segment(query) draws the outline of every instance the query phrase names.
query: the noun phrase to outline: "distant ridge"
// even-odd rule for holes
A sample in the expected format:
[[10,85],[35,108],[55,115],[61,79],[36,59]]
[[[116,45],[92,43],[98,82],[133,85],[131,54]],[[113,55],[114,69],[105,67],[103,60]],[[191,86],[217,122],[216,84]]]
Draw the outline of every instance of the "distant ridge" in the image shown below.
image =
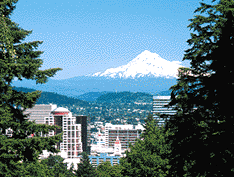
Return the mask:
[[[59,94],[50,92],[42,92],[41,95],[36,103],[37,104],[48,104],[53,103],[51,104],[56,104],[59,106],[65,106],[63,105],[71,106],[75,105],[83,107],[88,106],[90,101],[111,103],[112,102],[121,102],[125,103],[136,102],[140,102],[144,101],[151,102],[153,98],[153,96],[170,96],[171,91],[170,90],[166,91],[158,92],[157,94],[153,94],[141,92],[90,92],[83,94],[79,96],[81,98],[74,98]],[[22,87],[15,87],[12,89],[19,91],[28,92],[32,92],[37,90],[33,89]]]
[[104,102],[111,103],[124,103],[141,102],[152,102],[153,95],[152,95],[148,93],[136,92],[138,93],[128,92],[111,92],[113,93],[108,93],[103,95],[98,98],[97,98],[96,102],[101,102],[106,103]]
[[96,99],[96,102],[111,103],[124,103],[143,102],[147,102],[149,103],[153,101],[153,96],[170,96],[170,91],[164,91],[154,95],[152,94],[141,92],[135,92],[137,93],[129,92],[115,92],[107,93],[103,95],[102,95]]
[[[64,80],[53,80],[49,79],[49,81],[45,84],[36,84],[36,82],[31,80],[15,81],[13,83],[14,86],[19,87],[25,87],[37,90],[41,90],[45,92],[51,92],[67,96],[84,100],[85,98],[79,97],[80,95],[85,94],[89,92],[117,92],[115,91],[121,92],[125,91],[136,92],[143,92],[153,94],[157,94],[163,91],[168,90],[171,86],[176,84],[176,78],[154,77],[143,77],[132,79],[131,78],[127,79],[115,78],[95,77],[89,77],[79,76],[81,77],[76,77]],[[87,97],[88,95],[84,96]]]
[[81,100],[90,101],[94,101],[99,97],[102,95],[106,94],[107,93],[111,93],[109,92],[106,91],[102,92],[90,92],[83,94],[80,95],[75,97],[76,98],[80,99]]
[[[90,104],[86,101],[82,100],[65,96],[66,95],[61,95],[56,93],[48,92],[44,92],[44,90],[41,94],[41,95],[37,101],[36,104],[48,104],[52,103],[53,104],[57,104],[59,106],[68,105],[66,106],[71,106],[75,105],[80,106],[87,106]],[[26,92],[24,93],[36,91],[37,90],[28,88],[22,87],[15,87],[12,89],[19,91]]]

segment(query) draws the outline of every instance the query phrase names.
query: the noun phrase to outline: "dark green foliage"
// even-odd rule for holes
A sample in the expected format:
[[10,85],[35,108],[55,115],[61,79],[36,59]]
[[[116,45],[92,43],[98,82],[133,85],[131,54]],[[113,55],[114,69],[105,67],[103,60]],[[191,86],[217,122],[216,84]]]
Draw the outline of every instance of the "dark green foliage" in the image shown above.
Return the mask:
[[52,177],[54,173],[53,172],[47,165],[39,162],[26,162],[28,163],[24,163],[25,173],[22,173],[22,172],[17,176],[22,176],[33,177],[31,176],[40,177]]
[[80,163],[78,164],[78,168],[75,172],[77,177],[85,177],[96,176],[97,174],[95,169],[91,164],[88,156],[87,153],[83,152],[82,154],[82,158]]
[[165,137],[168,136],[168,132],[164,133],[164,127],[158,128],[156,120],[152,119],[152,115],[149,115],[145,125],[146,130],[142,135],[143,140],[138,140],[135,145],[130,147],[130,152],[126,151],[126,157],[120,159],[120,163],[122,170],[122,175],[131,177],[144,176],[167,176],[168,172],[170,168],[169,163],[167,156],[170,152],[170,146],[165,143]]
[[98,165],[97,170],[98,177],[122,177],[125,176],[121,174],[122,168],[120,165],[114,165],[112,166],[110,162],[106,161],[108,162],[104,162]]
[[196,10],[196,12],[205,13],[205,16],[197,15],[191,20],[190,28],[197,32],[196,34],[192,33],[188,43],[192,47],[185,52],[184,60],[190,60],[191,68],[181,68],[177,84],[172,87],[172,100],[170,104],[176,106],[177,114],[171,118],[167,125],[166,129],[170,129],[175,135],[169,136],[168,141],[172,142],[172,153],[170,154],[171,176],[226,176],[234,176],[234,157],[234,142],[231,137],[234,135],[234,119],[232,109],[232,105],[228,100],[233,100],[234,96],[234,85],[233,60],[232,62],[234,47],[234,0],[222,0],[217,3],[210,4],[201,3],[201,7]]
[[73,175],[72,169],[74,168],[70,167],[72,168],[68,170],[67,167],[67,163],[63,163],[64,159],[60,156],[58,155],[54,156],[50,155],[47,159],[42,160],[41,163],[42,164],[45,166],[46,166],[50,169],[50,173],[53,174],[50,176],[59,177],[71,177],[76,175],[74,173]]
[[[50,138],[40,137],[40,133],[48,133],[49,130],[54,130],[55,126],[41,125],[37,125],[33,122],[29,122],[23,112],[27,108],[32,108],[40,95],[39,91],[27,93],[15,91],[11,86],[13,79],[17,78],[20,80],[23,78],[35,80],[38,83],[45,83],[48,77],[53,76],[60,68],[44,70],[39,70],[43,63],[41,59],[38,58],[42,52],[34,50],[43,42],[39,41],[35,41],[26,43],[22,41],[33,31],[28,31],[21,28],[9,18],[13,11],[18,0],[5,0],[0,2],[0,176],[22,176],[25,174],[29,173],[27,166],[32,165],[37,163],[39,154],[45,149],[52,152],[58,152],[53,145],[61,139],[61,134]],[[7,136],[5,131],[9,128],[13,129],[12,136]],[[33,133],[36,135],[32,138],[28,138],[28,136]]]

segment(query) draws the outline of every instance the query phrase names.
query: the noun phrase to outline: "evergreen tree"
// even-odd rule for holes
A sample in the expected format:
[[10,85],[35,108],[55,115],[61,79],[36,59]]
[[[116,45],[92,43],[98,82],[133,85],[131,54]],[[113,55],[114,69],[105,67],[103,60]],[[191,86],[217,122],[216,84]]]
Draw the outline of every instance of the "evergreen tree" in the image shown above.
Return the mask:
[[[191,21],[190,28],[197,32],[191,34],[191,38],[187,43],[193,47],[187,50],[183,60],[190,60],[191,68],[180,68],[179,73],[179,78],[177,84],[171,87],[172,93],[172,100],[170,104],[175,106],[177,110],[177,114],[170,119],[166,126],[166,130],[171,130],[174,134],[169,136],[167,141],[172,143],[172,152],[169,157],[171,167],[170,172],[171,176],[232,176],[234,173],[234,169],[233,165],[234,161],[234,142],[231,137],[234,135],[234,121],[231,102],[233,99],[234,79],[232,59],[234,47],[234,0],[223,0],[216,2],[213,0],[211,4],[201,3],[201,6],[194,12],[200,12],[200,15],[196,15]],[[203,17],[201,14],[205,14]]]
[[167,158],[167,154],[170,153],[170,147],[165,142],[165,136],[168,136],[168,132],[164,134],[164,127],[157,127],[157,121],[153,119],[152,115],[149,115],[146,121],[145,130],[142,136],[143,140],[138,140],[134,146],[130,146],[130,151],[126,151],[126,157],[120,159],[120,164],[122,168],[122,172],[121,172],[123,176],[135,177],[148,176],[167,176],[170,166],[168,165],[169,161]]
[[78,165],[78,169],[74,172],[76,172],[76,176],[81,177],[85,177],[96,176],[97,174],[95,169],[90,162],[89,158],[86,152],[83,152],[82,154],[82,158],[80,163]]
[[[19,25],[10,20],[10,16],[12,13],[18,0],[4,0],[0,2],[0,176],[25,176],[28,172],[25,167],[29,165],[37,164],[39,154],[45,149],[52,152],[58,152],[54,146],[61,139],[61,135],[54,136],[49,138],[47,137],[40,137],[41,132],[44,134],[51,130],[55,130],[56,127],[47,125],[40,125],[29,121],[23,113],[24,110],[28,108],[32,108],[40,95],[39,91],[26,93],[17,91],[13,89],[12,82],[15,79],[29,79],[36,80],[36,83],[45,83],[48,79],[46,78],[53,76],[60,68],[44,70],[39,70],[43,63],[42,59],[37,58],[44,52],[34,50],[43,42],[39,41],[28,42],[28,43],[22,41],[33,32],[25,30],[19,27]],[[6,131],[10,128],[12,131],[11,136],[7,136]],[[34,134],[34,138],[28,138],[30,134]]]
[[113,167],[109,161],[105,161],[107,162],[104,162],[98,165],[97,170],[97,176],[100,177],[120,177],[125,176],[121,174],[121,169],[123,168],[119,165],[113,165]]
[[70,177],[75,176],[72,171],[73,166],[72,168],[71,166],[71,169],[68,170],[67,167],[67,163],[62,162],[65,160],[60,156],[58,155],[52,156],[54,155],[50,155],[47,159],[44,159],[40,162],[45,166],[47,166],[50,170],[52,174],[51,176],[58,177]]
[[35,162],[28,162],[24,163],[24,169],[25,167],[24,172],[26,173],[22,173],[18,176],[31,177],[33,176],[38,177],[50,177],[54,176],[54,172],[45,164],[41,163],[37,161]]

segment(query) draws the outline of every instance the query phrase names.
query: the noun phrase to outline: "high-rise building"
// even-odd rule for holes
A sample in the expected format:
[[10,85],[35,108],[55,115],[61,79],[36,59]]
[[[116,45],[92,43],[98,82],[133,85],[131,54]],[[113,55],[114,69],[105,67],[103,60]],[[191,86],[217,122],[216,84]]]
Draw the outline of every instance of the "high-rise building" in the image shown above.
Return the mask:
[[90,129],[91,129],[89,125],[88,127],[89,117],[81,115],[80,116],[76,116],[76,124],[81,124],[81,129],[82,139],[82,143],[83,151],[87,153],[88,154],[90,154],[90,148],[91,150],[90,141],[90,133],[91,135]]
[[62,107],[57,107],[57,105],[49,104],[50,105],[43,104],[39,104],[34,106],[34,107],[30,109],[26,109],[24,112],[25,115],[28,115],[28,119],[31,121],[34,120],[38,124],[58,125],[61,128],[57,128],[55,131],[51,131],[46,135],[41,135],[44,136],[53,136],[58,134],[62,132],[63,130],[63,138],[62,142],[57,143],[56,148],[60,149],[62,152],[66,152],[68,158],[77,158],[79,153],[83,152],[82,148],[81,135],[81,124],[77,124],[76,121],[76,117],[72,117],[72,113],[67,109]]
[[[171,107],[164,107],[164,106],[169,104],[171,97],[169,96],[153,96],[153,118],[157,120],[158,121],[158,125],[161,126],[161,125],[165,125],[165,120],[159,116],[161,114],[173,115],[177,112]],[[169,120],[169,118],[166,119]],[[158,113],[159,115],[157,115]]]
[[70,158],[78,158],[79,153],[83,152],[82,151],[81,132],[81,124],[76,124],[76,117],[72,117],[72,114],[68,109],[60,107],[52,111],[49,117],[44,117],[44,122],[49,125],[56,125],[62,127],[60,128],[59,128],[54,131],[50,131],[48,135],[48,136],[52,136],[61,133],[63,130],[63,141],[57,144],[57,148],[58,148],[62,151],[68,152],[67,153],[67,157]]

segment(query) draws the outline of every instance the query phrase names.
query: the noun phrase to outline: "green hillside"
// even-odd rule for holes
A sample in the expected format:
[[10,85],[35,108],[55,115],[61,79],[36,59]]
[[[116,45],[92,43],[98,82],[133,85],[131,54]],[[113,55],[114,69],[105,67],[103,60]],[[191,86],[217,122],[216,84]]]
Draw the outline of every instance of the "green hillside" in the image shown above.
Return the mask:
[[98,98],[97,98],[96,102],[100,102],[115,103],[123,103],[140,102],[151,102],[152,100],[153,95],[146,93],[139,92],[135,93],[131,92],[118,92],[116,93],[112,92],[114,93],[109,93],[102,95]]
[[[81,100],[74,98],[69,97],[55,93],[49,92],[43,92],[42,91],[41,96],[36,103],[37,104],[50,104],[48,103],[57,104],[59,106],[67,106],[69,107],[74,105],[77,106],[85,107],[89,105],[90,104],[86,101]],[[14,87],[14,90],[25,92],[31,92],[36,91],[36,90],[28,88],[20,87]]]
[[137,93],[131,92],[115,92],[107,93],[103,95],[102,95],[96,99],[97,104],[98,103],[102,102],[109,103],[125,103],[142,102],[148,102],[148,103],[152,102],[153,96],[166,96],[166,95],[170,96],[170,91],[163,91],[158,94],[154,95],[148,93],[140,92],[135,92]]

